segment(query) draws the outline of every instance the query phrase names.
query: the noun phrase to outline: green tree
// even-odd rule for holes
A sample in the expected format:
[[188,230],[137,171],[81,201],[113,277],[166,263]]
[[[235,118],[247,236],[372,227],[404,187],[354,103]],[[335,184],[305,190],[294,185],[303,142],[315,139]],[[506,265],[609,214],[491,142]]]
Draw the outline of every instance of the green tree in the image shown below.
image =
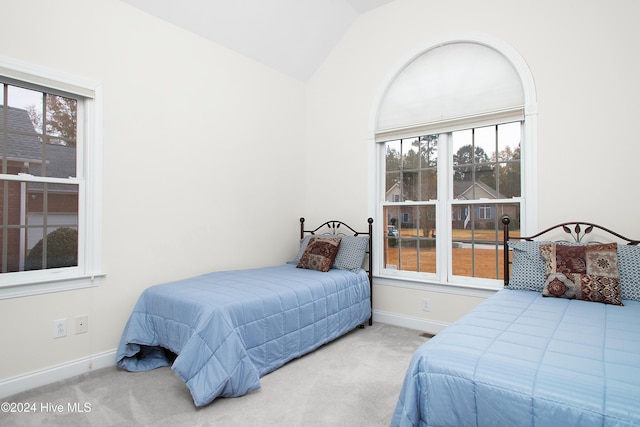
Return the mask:
[[499,163],[499,191],[506,197],[519,197],[521,194],[521,173],[520,152],[520,148],[511,149],[508,145],[505,149],[499,152],[497,160]]
[[[47,261],[46,268],[55,268],[77,266],[77,251],[78,235],[77,230],[66,227],[61,227],[46,235],[46,259]],[[30,250],[25,263],[25,271],[32,270],[39,270],[43,268],[42,263],[44,240],[42,239]]]
[[433,168],[437,167],[438,141],[438,135],[426,135],[419,138],[420,147],[421,167],[424,168]]
[[[494,168],[494,167],[486,153],[481,147],[474,147],[470,143],[459,148],[458,152],[453,155],[454,175],[454,181],[472,181],[473,179],[474,172],[480,176],[484,176],[489,175],[485,172],[491,172]],[[494,187],[496,183],[486,183]]]
[[400,180],[400,173],[402,161],[400,152],[392,146],[387,145],[386,150],[386,169],[387,175],[385,181],[385,191],[387,191]]

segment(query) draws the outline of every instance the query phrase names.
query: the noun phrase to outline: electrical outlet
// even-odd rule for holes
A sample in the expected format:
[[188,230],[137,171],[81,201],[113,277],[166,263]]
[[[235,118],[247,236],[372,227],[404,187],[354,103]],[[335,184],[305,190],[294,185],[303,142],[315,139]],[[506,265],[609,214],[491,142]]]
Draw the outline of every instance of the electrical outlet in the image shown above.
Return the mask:
[[66,337],[67,335],[67,319],[59,319],[53,321],[53,339],[57,338]]
[[79,316],[75,317],[75,334],[87,333],[88,329],[88,315],[81,315],[83,316]]
[[422,311],[429,312],[431,311],[431,306],[430,299],[426,298],[425,297],[422,301]]

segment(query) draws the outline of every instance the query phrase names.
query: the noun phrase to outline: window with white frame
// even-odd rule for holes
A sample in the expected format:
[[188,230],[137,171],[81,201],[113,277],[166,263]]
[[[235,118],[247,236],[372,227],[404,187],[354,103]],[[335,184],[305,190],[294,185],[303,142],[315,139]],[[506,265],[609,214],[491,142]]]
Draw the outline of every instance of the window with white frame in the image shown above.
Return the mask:
[[381,237],[377,274],[381,276],[423,280],[446,284],[479,285],[495,288],[500,286],[503,272],[502,217],[507,214],[512,220],[512,233],[517,235],[522,218],[526,216],[527,196],[532,197],[524,184],[523,171],[527,164],[523,158],[523,145],[533,143],[525,139],[527,122],[523,84],[512,64],[495,48],[472,42],[442,43],[414,59],[395,78],[388,87],[378,110],[376,140],[379,171],[378,210],[382,223],[394,227],[384,227],[385,235]]
[[97,129],[96,86],[0,58],[0,201],[0,298],[68,289],[97,284],[96,276],[101,276],[99,247],[100,243],[100,145]]

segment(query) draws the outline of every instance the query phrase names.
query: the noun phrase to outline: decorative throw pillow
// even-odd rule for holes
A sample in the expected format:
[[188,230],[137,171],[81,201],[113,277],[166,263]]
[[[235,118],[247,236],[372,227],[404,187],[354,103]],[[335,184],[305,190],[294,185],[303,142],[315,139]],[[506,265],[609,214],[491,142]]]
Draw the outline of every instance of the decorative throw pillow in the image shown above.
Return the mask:
[[513,257],[509,282],[507,286],[508,289],[527,290],[541,292],[544,286],[545,280],[546,263],[540,253],[539,246],[542,244],[550,244],[553,242],[526,241],[509,241],[508,246],[512,251]]
[[332,268],[356,272],[360,270],[362,266],[369,242],[369,236],[340,236],[341,240],[340,247]]
[[[304,237],[304,238],[300,240],[300,245],[297,253],[295,259],[294,257],[293,263],[297,264],[300,260],[302,256],[308,245],[310,239],[318,236],[313,235],[309,234]],[[332,236],[327,236],[330,237]]]
[[301,240],[298,252],[292,263],[297,264],[300,260],[309,243],[310,239],[315,237],[334,238],[340,237],[341,241],[340,247],[332,268],[357,272],[361,267],[368,247],[369,241],[368,235],[360,236],[354,236],[326,234],[320,235],[307,235]]
[[628,245],[622,245],[618,245],[618,265],[620,277],[620,291],[622,299],[640,301],[640,246]]
[[297,268],[311,269],[326,272],[331,268],[338,252],[341,240],[340,238],[326,238],[314,237],[309,240],[308,244],[297,265]]
[[607,244],[568,245],[554,244],[544,244],[539,246],[540,253],[546,263],[546,278],[542,292],[543,296],[577,299],[609,304],[622,305],[620,293],[620,281],[618,268],[617,243]]
[[545,260],[540,253],[539,246],[544,244],[579,245],[580,243],[564,241],[555,242],[549,241],[530,241],[523,240],[519,241],[509,241],[508,245],[512,252],[513,256],[509,281],[507,289],[528,290],[542,292],[546,277],[546,264]]

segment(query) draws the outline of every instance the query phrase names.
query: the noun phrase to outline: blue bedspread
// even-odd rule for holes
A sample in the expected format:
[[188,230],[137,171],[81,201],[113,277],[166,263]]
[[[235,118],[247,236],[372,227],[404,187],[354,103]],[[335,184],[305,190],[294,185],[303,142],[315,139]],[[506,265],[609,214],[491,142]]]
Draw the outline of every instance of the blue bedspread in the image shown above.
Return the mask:
[[391,425],[396,426],[488,426],[533,426],[537,427],[570,426],[640,426],[640,302],[624,300],[622,306],[555,298],[544,298],[536,291],[500,290],[478,307],[419,348],[414,355],[407,372]]
[[123,332],[117,353],[117,364],[128,371],[142,371],[169,365],[162,348],[166,348],[179,355],[171,367],[187,385],[197,406],[205,405],[219,396],[230,397],[240,396],[260,387],[260,377],[290,361],[340,336],[368,320],[370,316],[370,288],[367,274],[362,270],[357,273],[333,269],[326,273],[296,268],[292,263],[274,267],[213,273],[148,288],[140,297]]

